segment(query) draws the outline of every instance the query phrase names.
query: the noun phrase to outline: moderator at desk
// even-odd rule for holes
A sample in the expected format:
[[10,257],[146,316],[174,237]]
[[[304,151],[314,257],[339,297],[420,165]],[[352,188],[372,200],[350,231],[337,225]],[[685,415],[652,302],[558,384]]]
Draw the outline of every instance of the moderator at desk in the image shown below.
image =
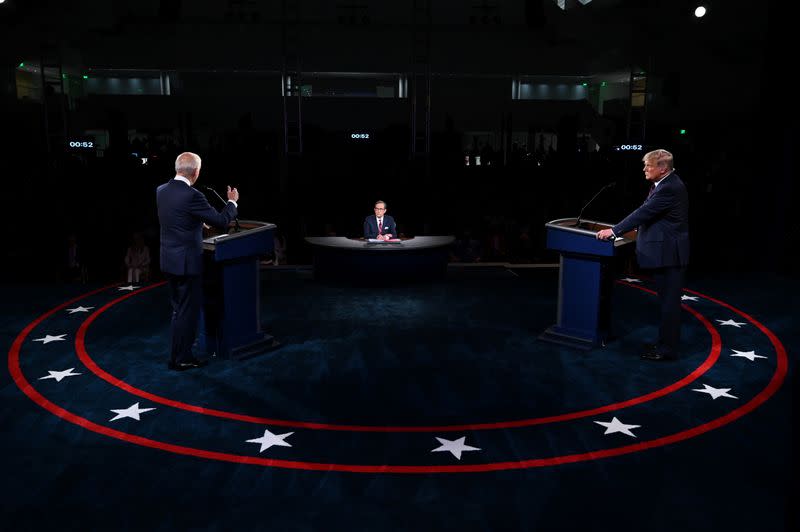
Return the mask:
[[389,282],[399,280],[423,280],[443,278],[447,268],[449,246],[454,242],[454,236],[419,236],[397,242],[378,242],[342,237],[306,237],[305,239],[313,248],[314,273],[315,279],[326,280],[343,279],[364,281]]

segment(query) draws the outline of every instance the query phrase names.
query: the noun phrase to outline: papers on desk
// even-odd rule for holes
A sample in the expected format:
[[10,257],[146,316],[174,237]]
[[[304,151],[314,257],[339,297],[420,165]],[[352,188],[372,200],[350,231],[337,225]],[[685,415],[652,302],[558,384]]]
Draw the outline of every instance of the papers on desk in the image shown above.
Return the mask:
[[371,238],[366,240],[370,243],[401,243],[401,239],[393,239],[385,240],[373,239]]

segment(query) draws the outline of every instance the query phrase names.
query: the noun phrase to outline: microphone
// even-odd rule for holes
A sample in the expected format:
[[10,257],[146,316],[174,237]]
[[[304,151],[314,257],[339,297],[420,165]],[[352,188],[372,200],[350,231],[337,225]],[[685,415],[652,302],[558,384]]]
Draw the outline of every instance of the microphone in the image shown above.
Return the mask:
[[[204,188],[208,191],[212,192],[220,201],[223,205],[227,205],[227,201],[222,198],[216,191],[216,190],[209,186],[205,186]],[[240,231],[240,227],[238,218],[238,214],[234,219],[235,225],[235,232],[239,232]]]
[[609,188],[613,188],[616,184],[616,182],[612,181],[600,189],[584,206],[581,210],[577,218],[577,221],[575,226],[577,229],[580,225],[582,215],[586,208],[604,191]]

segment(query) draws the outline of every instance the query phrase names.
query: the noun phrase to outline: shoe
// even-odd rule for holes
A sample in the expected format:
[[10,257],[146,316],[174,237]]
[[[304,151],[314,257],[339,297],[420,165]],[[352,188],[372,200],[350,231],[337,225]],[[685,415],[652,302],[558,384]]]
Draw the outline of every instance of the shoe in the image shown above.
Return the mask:
[[175,371],[183,371],[191,369],[198,368],[206,366],[208,362],[205,360],[199,360],[195,358],[191,358],[180,362],[170,361],[168,365],[168,369]]
[[654,361],[668,361],[676,359],[673,354],[652,349],[640,355],[642,359]]

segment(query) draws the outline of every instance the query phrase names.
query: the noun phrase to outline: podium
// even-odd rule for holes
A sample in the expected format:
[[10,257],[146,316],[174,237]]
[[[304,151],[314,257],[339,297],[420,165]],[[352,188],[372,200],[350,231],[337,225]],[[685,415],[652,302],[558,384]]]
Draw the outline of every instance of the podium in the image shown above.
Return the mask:
[[596,239],[596,232],[613,225],[600,222],[585,220],[566,218],[546,223],[546,247],[560,252],[559,268],[557,322],[540,335],[540,339],[577,348],[588,349],[605,345],[611,337],[611,295],[613,276],[612,262],[623,248],[635,240],[637,232],[631,231],[613,241],[604,241]]
[[279,345],[272,336],[262,331],[259,306],[260,300],[260,286],[259,265],[261,257],[271,252],[274,247],[274,224],[257,221],[239,221],[240,231],[210,236],[204,240],[203,304],[198,338],[201,351],[205,351],[207,355],[233,359],[246,358]]

